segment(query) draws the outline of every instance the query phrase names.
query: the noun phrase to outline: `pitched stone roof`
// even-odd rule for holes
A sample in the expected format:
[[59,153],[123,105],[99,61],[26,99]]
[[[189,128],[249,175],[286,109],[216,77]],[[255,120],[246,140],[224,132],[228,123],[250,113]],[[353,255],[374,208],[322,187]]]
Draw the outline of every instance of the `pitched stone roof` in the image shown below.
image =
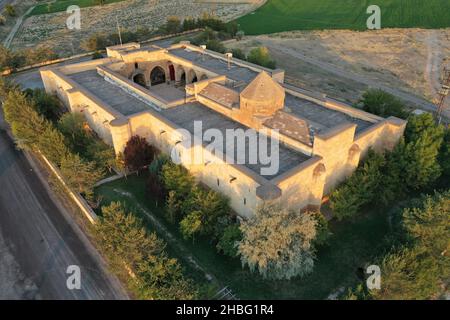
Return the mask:
[[312,139],[310,131],[311,131],[310,126],[306,120],[300,118],[295,116],[296,115],[289,114],[283,111],[278,111],[273,117],[265,121],[264,125],[272,129],[277,129],[280,133],[290,137],[307,145],[312,145]]
[[264,71],[261,71],[250,83],[241,93],[241,97],[249,100],[258,101],[279,101],[279,99],[284,99],[285,93],[285,89],[270,76]]
[[219,84],[215,83],[211,83],[198,93],[205,97],[221,104],[229,108],[239,107],[239,93]]

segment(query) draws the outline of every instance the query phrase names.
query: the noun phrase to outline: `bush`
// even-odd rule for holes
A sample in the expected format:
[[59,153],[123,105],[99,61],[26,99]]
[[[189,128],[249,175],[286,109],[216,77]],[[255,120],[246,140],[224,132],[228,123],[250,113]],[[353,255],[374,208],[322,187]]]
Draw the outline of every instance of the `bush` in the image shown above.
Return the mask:
[[361,207],[370,203],[376,195],[382,181],[382,170],[385,163],[385,157],[382,155],[370,150],[366,159],[362,164],[344,183],[331,193],[330,198],[330,206],[337,218],[340,220],[344,218],[353,216],[358,212]]
[[149,144],[145,138],[135,135],[128,141],[123,152],[125,164],[128,169],[133,171],[140,170],[149,165],[153,160],[157,152],[155,148]]
[[111,41],[109,40],[108,39],[106,35],[101,33],[97,33],[92,35],[88,38],[82,41],[80,45],[82,49],[86,50],[87,51],[95,51],[104,50],[107,46],[112,45]]
[[380,116],[386,118],[390,116],[394,116],[399,118],[406,119],[409,113],[406,110],[405,104],[400,100],[394,96],[379,89],[370,89],[363,94],[362,98],[359,102],[363,110]]
[[276,63],[273,59],[272,61],[268,48],[264,47],[259,47],[251,50],[246,59],[250,62],[267,68],[274,69],[276,68]]
[[315,246],[321,246],[325,245],[332,234],[331,233],[328,226],[328,221],[325,217],[321,212],[311,212],[310,214],[313,216],[316,221],[316,236],[313,242]]
[[14,6],[10,4],[8,4],[5,6],[5,10],[8,16],[13,17],[15,17],[17,14]]
[[231,50],[232,53],[234,58],[240,59],[242,60],[246,60],[246,58],[245,54],[241,49],[237,48]]
[[296,212],[290,211],[277,205],[266,205],[259,208],[254,217],[247,221],[242,223],[241,228],[243,234],[243,238],[239,245],[238,251],[241,256],[241,261],[243,265],[248,265],[252,272],[257,271],[265,278],[280,280],[285,279],[289,280],[294,277],[308,275],[313,269],[315,256],[312,242],[316,235],[316,222],[310,214],[300,214]]
[[234,223],[226,227],[216,246],[218,252],[222,253],[227,256],[232,257],[237,257],[239,254],[238,249],[239,243],[242,239],[242,233],[238,224]]

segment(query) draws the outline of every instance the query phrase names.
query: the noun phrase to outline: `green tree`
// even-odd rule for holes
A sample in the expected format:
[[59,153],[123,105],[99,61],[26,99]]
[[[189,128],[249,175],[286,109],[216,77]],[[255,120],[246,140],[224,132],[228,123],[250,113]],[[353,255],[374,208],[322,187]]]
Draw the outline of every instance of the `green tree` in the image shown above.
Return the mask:
[[42,89],[27,89],[24,91],[27,96],[34,101],[36,107],[36,111],[42,116],[46,119],[56,123],[64,111],[61,102],[56,96],[48,94]]
[[252,49],[249,53],[246,59],[250,62],[267,68],[274,69],[276,68],[276,63],[271,57],[268,48],[264,47],[259,47]]
[[68,146],[72,152],[77,153],[83,155],[86,153],[86,147],[92,143],[92,134],[82,113],[76,112],[70,113],[65,113],[59,120],[57,124],[58,128],[65,138]]
[[276,205],[266,205],[259,208],[257,212],[253,218],[247,221],[242,223],[241,228],[243,234],[243,238],[239,245],[238,251],[241,256],[241,261],[243,265],[248,265],[251,271],[258,271],[264,278],[275,279],[290,279],[297,276],[304,276],[313,270],[315,256],[314,249],[311,244],[316,236],[316,221],[310,214],[302,214],[287,210]]
[[[195,297],[196,293],[190,281],[184,278],[181,267],[176,259],[168,257],[165,251],[165,243],[157,237],[155,233],[148,233],[140,219],[133,214],[126,211],[120,203],[114,202],[107,206],[102,208],[102,214],[94,228],[96,241],[107,257],[112,269],[123,277],[129,278],[129,287],[137,294],[139,299],[191,299]],[[130,279],[129,275],[130,270],[135,276]]]
[[439,163],[442,169],[443,178],[446,179],[447,183],[446,187],[450,187],[450,134],[450,130],[448,127],[445,132],[443,143],[442,143],[439,155]]
[[408,165],[405,169],[405,179],[404,183],[409,187],[416,190],[431,186],[437,179],[441,175],[442,171],[439,165],[438,157],[444,137],[444,128],[435,124],[432,114],[421,114],[423,115],[409,117],[407,126],[405,132],[406,149],[405,150]]
[[177,195],[175,191],[171,190],[168,194],[166,202],[166,209],[164,213],[165,213],[166,218],[169,222],[174,223],[182,219],[181,201],[177,198]]
[[167,21],[164,27],[164,31],[165,30],[167,34],[172,34],[180,32],[182,27],[181,22],[181,21],[178,17],[174,16],[169,16],[171,17],[168,17]]
[[358,212],[361,207],[370,203],[376,195],[376,192],[381,184],[383,179],[382,170],[385,164],[385,159],[383,155],[375,152],[370,149],[365,160],[357,169],[350,178],[347,179],[344,183],[331,193],[330,198],[330,206],[337,218],[341,220],[344,218],[353,216]]
[[188,199],[195,182],[193,176],[181,165],[174,164],[173,162],[169,162],[162,165],[161,178],[163,183],[166,190],[170,191],[174,191],[174,196],[177,200],[184,201]]
[[11,17],[15,17],[17,14],[14,6],[10,4],[8,4],[5,6],[5,10],[8,16],[9,15]]
[[217,250],[227,256],[232,257],[237,257],[239,254],[238,249],[239,243],[242,239],[242,233],[238,224],[234,223],[226,227],[223,232],[216,246]]
[[92,35],[88,38],[82,41],[80,45],[81,48],[87,51],[93,51],[104,50],[107,46],[111,45],[110,41],[108,40],[106,35],[101,33],[97,33]]
[[65,178],[65,180],[70,187],[77,192],[82,193],[90,200],[92,199],[93,195],[93,189],[96,182],[100,180],[103,176],[104,172],[96,167],[95,163],[86,161],[81,158],[78,154],[72,154],[70,153],[61,159],[61,165],[60,169],[62,174]]
[[184,239],[191,239],[194,241],[196,235],[200,234],[200,233],[202,229],[202,225],[203,213],[200,211],[192,211],[192,212],[186,215],[180,222],[180,231],[183,236]]
[[43,134],[46,128],[46,121],[35,111],[36,107],[23,93],[18,90],[11,90],[3,104],[3,107],[5,119],[10,125],[13,134],[19,147],[27,149],[32,149],[36,146],[40,136]]
[[378,89],[370,89],[363,94],[362,99],[358,102],[362,107],[362,109],[370,113],[378,115],[382,117],[386,118],[390,116],[394,116],[402,119],[406,119],[408,117],[408,113],[405,106],[403,102],[394,96],[382,90]]
[[37,144],[38,149],[42,152],[49,161],[60,167],[62,159],[68,155],[69,150],[65,144],[64,137],[51,123],[47,123],[46,127],[43,133],[39,137]]

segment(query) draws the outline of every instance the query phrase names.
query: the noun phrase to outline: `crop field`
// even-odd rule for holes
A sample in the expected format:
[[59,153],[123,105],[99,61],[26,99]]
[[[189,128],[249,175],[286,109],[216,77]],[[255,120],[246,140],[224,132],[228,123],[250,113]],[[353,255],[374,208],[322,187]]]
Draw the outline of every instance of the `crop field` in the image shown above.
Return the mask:
[[[31,11],[29,15],[35,15],[51,13],[59,12],[64,11],[71,5],[76,5],[80,7],[80,8],[94,6],[99,5],[99,0],[57,0],[51,3],[46,3],[38,5]],[[105,0],[102,4],[106,4],[123,1],[124,0]]]
[[[362,30],[366,29],[366,21],[369,16],[366,12],[367,8],[375,1],[367,0],[268,0],[266,4],[255,11],[236,20],[247,35],[255,35],[296,30],[341,29]],[[379,0],[375,3],[381,8],[381,28],[410,28],[414,27],[425,28],[443,28],[450,27],[450,0]]]

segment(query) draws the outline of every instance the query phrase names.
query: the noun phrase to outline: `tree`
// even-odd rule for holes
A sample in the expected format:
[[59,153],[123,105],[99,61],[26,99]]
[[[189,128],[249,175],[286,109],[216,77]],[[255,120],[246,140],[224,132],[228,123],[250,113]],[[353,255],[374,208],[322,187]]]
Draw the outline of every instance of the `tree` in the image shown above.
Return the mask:
[[135,135],[128,141],[123,152],[125,164],[128,169],[133,171],[135,170],[139,170],[150,164],[153,160],[156,153],[156,149],[148,143],[146,139],[142,137]]
[[408,117],[408,113],[405,106],[403,102],[394,96],[382,90],[378,89],[370,89],[364,93],[359,103],[362,107],[362,109],[366,111],[380,116],[386,118],[390,116],[394,116],[402,119],[406,119]]
[[60,170],[66,181],[69,186],[77,192],[84,193],[87,199],[91,200],[93,196],[93,190],[95,183],[101,179],[104,175],[103,171],[97,168],[94,162],[88,162],[84,160],[77,154],[68,153],[61,161],[61,166]]
[[165,243],[157,237],[155,233],[148,233],[140,219],[133,214],[126,211],[120,203],[114,202],[107,206],[102,208],[102,214],[94,228],[94,233],[98,244],[105,254],[114,271],[128,278],[129,269],[136,275],[128,283],[140,299],[191,299],[195,297],[196,293],[190,281],[184,278],[181,267],[176,259],[169,258],[165,251]]
[[240,59],[242,60],[246,60],[246,58],[245,54],[242,50],[238,48],[234,48],[233,50],[232,48],[232,53],[234,58]]
[[111,44],[105,35],[101,33],[97,33],[92,35],[88,38],[82,41],[80,45],[81,48],[87,51],[94,51],[103,50],[108,46]]
[[33,103],[19,90],[11,90],[3,104],[3,107],[5,119],[10,125],[13,134],[19,147],[27,149],[32,149],[36,146],[40,136],[43,134],[46,128],[46,122],[35,110],[36,108]]
[[277,68],[276,67],[276,63],[271,57],[268,48],[264,47],[258,47],[253,49],[248,53],[247,60],[252,63],[265,67],[273,69]]
[[66,157],[69,152],[69,150],[65,144],[64,137],[51,123],[47,123],[46,127],[43,133],[39,137],[37,144],[38,149],[42,152],[49,161],[59,166],[60,166],[63,158]]
[[58,128],[65,138],[66,138],[67,144],[71,151],[82,155],[86,153],[86,147],[92,143],[92,134],[86,122],[85,118],[81,112],[77,112],[65,113],[59,120],[57,124]]
[[42,89],[27,89],[24,91],[26,96],[33,100],[35,104],[36,110],[40,115],[44,117],[44,118],[53,122],[57,122],[63,112],[63,108],[61,102],[56,96],[48,94]]
[[201,232],[202,228],[202,221],[203,215],[201,211],[193,211],[185,216],[180,222],[180,231],[183,236],[184,239],[192,239],[194,243],[195,236]]
[[328,221],[324,215],[320,212],[310,212],[309,214],[315,219],[316,223],[316,236],[313,242],[315,246],[320,246],[326,244],[328,239],[332,235],[329,229],[328,225]]
[[377,153],[372,150],[369,150],[366,160],[360,165],[350,178],[347,179],[344,183],[331,193],[330,198],[330,206],[337,218],[341,220],[346,217],[350,217],[356,214],[362,206],[369,204],[374,198],[377,191],[383,179],[382,170],[385,164],[385,159],[383,155]]
[[171,16],[169,17],[168,17],[167,21],[164,27],[166,33],[171,34],[180,32],[181,28],[181,22],[179,18],[175,16]]
[[442,172],[438,161],[438,157],[444,137],[444,128],[435,124],[432,114],[421,114],[423,115],[409,117],[407,126],[405,132],[405,137],[406,145],[405,152],[408,165],[405,169],[405,182],[408,187],[414,190],[431,186],[439,177]]
[[164,213],[165,213],[166,218],[169,222],[174,223],[182,219],[181,203],[179,199],[177,199],[177,197],[176,192],[172,190],[168,192],[168,194],[166,202],[166,209]]
[[160,179],[158,175],[153,173],[154,172],[150,172],[148,177],[147,180],[146,185],[148,192],[150,195],[158,200],[162,200],[165,198],[166,192],[164,189]]
[[239,243],[242,239],[242,233],[238,224],[234,223],[226,227],[216,246],[217,250],[225,255],[235,258],[239,255],[238,249]]
[[161,175],[161,179],[164,185],[165,189],[169,191],[173,191],[173,197],[177,200],[181,201],[185,201],[188,199],[192,189],[194,185],[194,177],[181,165],[174,164],[173,162],[169,162],[162,165]]
[[248,265],[253,273],[256,269],[264,278],[275,279],[290,279],[297,276],[304,276],[313,270],[315,254],[314,249],[311,244],[316,235],[316,222],[311,215],[298,213],[282,208],[280,205],[265,205],[259,208],[255,216],[247,221],[242,223],[241,228],[243,234],[243,238],[239,245],[238,251],[241,256],[241,261],[243,265]]
[[450,184],[450,129],[447,128],[445,132],[444,138],[441,147],[439,154],[439,162],[440,166],[442,169],[443,178],[446,179],[447,183],[447,187],[450,187],[449,182]]
[[14,6],[10,4],[8,4],[5,6],[5,10],[7,14],[11,17],[15,17],[17,14]]

